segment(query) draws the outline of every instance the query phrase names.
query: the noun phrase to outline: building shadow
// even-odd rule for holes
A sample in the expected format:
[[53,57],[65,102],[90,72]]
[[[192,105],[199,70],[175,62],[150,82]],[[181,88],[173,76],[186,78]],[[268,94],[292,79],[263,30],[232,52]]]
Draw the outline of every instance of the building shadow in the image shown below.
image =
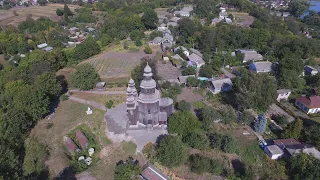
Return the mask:
[[52,179],[56,180],[77,180],[77,177],[76,179],[75,174],[72,168],[72,167],[71,168],[70,166],[65,168],[59,173],[60,174]]

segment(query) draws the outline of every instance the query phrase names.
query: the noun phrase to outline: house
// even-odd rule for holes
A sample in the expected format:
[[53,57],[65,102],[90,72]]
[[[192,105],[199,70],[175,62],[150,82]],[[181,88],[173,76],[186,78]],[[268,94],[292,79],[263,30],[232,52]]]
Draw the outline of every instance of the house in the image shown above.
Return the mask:
[[64,139],[65,145],[69,152],[72,154],[74,153],[74,151],[78,149],[78,147],[71,138],[67,137],[64,137]]
[[225,17],[224,20],[227,24],[233,23],[231,22],[233,21],[229,18]]
[[162,38],[160,37],[156,37],[151,41],[150,40],[149,45],[160,45],[162,41]]
[[217,24],[223,20],[222,18],[215,18],[213,20],[212,18],[212,23],[210,24],[215,25]]
[[187,83],[187,79],[190,77],[195,77],[195,75],[189,75],[185,76],[179,76],[178,79],[180,84],[186,84]]
[[181,19],[178,17],[173,17],[168,21],[171,22],[176,22],[176,23]]
[[147,180],[168,180],[170,179],[159,170],[152,165],[150,164],[148,164],[146,168],[141,172],[140,177],[141,175],[140,179]]
[[202,57],[198,56],[198,55],[194,53],[192,54],[188,57],[188,58],[191,63],[198,68],[199,68],[205,64],[204,59],[203,61]]
[[173,13],[175,17],[176,16],[189,17],[190,16],[190,12],[184,11],[176,11]]
[[96,89],[101,90],[105,90],[106,83],[104,82],[98,82],[96,85]]
[[295,105],[304,112],[308,114],[320,113],[320,96],[316,96],[308,97],[303,96],[296,99]]
[[320,152],[313,146],[308,144],[302,143],[303,144],[299,144],[286,146],[286,150],[290,156],[293,156],[302,152],[303,153],[305,153],[313,156],[317,159],[320,160]]
[[78,130],[77,132],[76,130],[75,136],[76,134],[76,139],[77,139],[82,149],[86,149],[88,145],[88,140],[86,136],[84,135],[82,131]]
[[285,19],[287,17],[290,16],[290,12],[283,12],[282,15]]
[[240,53],[243,54],[244,58],[243,56],[243,63],[245,63],[249,61],[256,61],[263,60],[263,56],[256,51],[254,50],[248,49],[250,50],[237,50],[236,53]]
[[177,51],[180,50],[188,57],[190,54],[188,50],[186,50],[188,49],[182,46],[179,46],[174,49],[174,53],[175,53],[179,52]]
[[203,54],[199,51],[193,48],[188,49],[190,50],[190,52],[195,54],[202,58],[203,58]]
[[92,32],[95,31],[95,28],[89,27],[87,28],[88,32]]
[[44,48],[48,46],[47,43],[43,43],[36,46],[40,49]]
[[305,75],[309,75],[313,76],[319,73],[319,71],[315,68],[311,66],[307,65],[304,67],[304,73]]
[[44,51],[49,52],[53,51],[53,47],[48,46],[48,47],[43,48]]
[[185,7],[184,7],[180,10],[187,12],[189,12],[189,14],[192,10],[193,12],[193,6],[187,6]]
[[254,17],[250,16],[245,16],[242,22],[241,21],[238,25],[242,27],[248,27],[252,26],[252,25],[254,21]]
[[167,24],[168,28],[169,26],[176,27],[178,26],[178,23],[176,22],[168,22]]
[[231,90],[232,88],[232,84],[233,86],[231,79],[229,78],[225,78],[223,79],[215,79],[217,80],[213,79],[209,80],[210,83],[209,88],[212,93],[215,94],[222,92],[226,92]]
[[178,54],[173,55],[175,56],[171,56],[171,58],[178,60],[179,60],[183,61],[184,59]]
[[283,150],[278,146],[276,145],[268,145],[270,146],[266,146],[264,149],[265,153],[272,159],[278,159],[284,154]]
[[291,90],[289,89],[280,89],[278,90],[277,91],[277,101],[280,102],[282,100],[288,100],[288,98],[290,95],[291,94]]
[[249,70],[253,71],[257,73],[262,73],[271,72],[272,70],[272,63],[268,61],[261,61],[259,62],[254,62],[249,65]]

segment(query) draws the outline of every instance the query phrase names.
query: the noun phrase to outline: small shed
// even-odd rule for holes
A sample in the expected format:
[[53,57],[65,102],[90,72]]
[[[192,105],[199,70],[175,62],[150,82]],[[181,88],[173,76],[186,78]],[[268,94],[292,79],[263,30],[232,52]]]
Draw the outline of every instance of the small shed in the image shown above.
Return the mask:
[[49,52],[53,51],[53,47],[48,46],[48,47],[43,48],[44,51]]
[[104,82],[98,82],[96,85],[96,89],[101,90],[105,90],[106,83]]
[[272,159],[276,159],[280,158],[283,154],[283,152],[281,148],[279,146],[275,145],[269,145],[271,146],[266,146],[264,151],[265,151],[268,156]]
[[48,46],[47,43],[43,43],[36,46],[40,49],[44,48]]
[[64,139],[65,145],[68,150],[70,153],[74,153],[74,152],[78,147],[77,146],[72,139],[68,137],[64,137]]
[[84,135],[82,131],[78,130],[77,132],[76,130],[76,137],[82,149],[86,149],[88,145],[88,140],[86,136]]

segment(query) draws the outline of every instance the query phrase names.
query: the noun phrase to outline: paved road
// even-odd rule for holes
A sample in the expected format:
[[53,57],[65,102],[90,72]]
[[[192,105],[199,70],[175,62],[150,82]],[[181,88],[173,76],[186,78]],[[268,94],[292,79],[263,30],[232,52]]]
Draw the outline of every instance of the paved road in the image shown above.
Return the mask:
[[69,90],[69,92],[82,92],[86,93],[99,94],[113,95],[122,94],[126,94],[126,91],[88,91],[74,90]]
[[88,101],[77,97],[71,96],[69,96],[69,99],[75,101],[76,101],[83,104],[87,104],[94,107],[102,110],[105,111],[108,109],[102,104],[96,103],[98,102]]
[[232,78],[230,79],[237,77],[224,68],[221,68],[221,72],[222,70],[224,74],[230,78]]

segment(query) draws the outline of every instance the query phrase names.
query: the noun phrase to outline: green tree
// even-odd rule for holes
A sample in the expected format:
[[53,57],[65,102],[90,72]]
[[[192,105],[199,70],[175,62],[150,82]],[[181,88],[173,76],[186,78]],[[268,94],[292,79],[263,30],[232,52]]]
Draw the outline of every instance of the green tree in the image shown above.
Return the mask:
[[144,24],[147,30],[148,29],[155,29],[157,27],[156,24],[158,21],[157,13],[152,9],[150,8],[146,8],[144,11],[144,13],[142,17],[141,18],[141,19]]
[[187,86],[190,87],[197,87],[199,85],[200,81],[195,77],[188,77],[187,80]]
[[38,0],[37,2],[40,6],[44,6],[49,2],[46,0]]
[[217,161],[219,160],[214,160],[207,157],[200,156],[199,154],[195,154],[190,156],[189,159],[191,171],[196,173],[199,174],[206,173],[204,172],[211,173],[216,175],[220,175],[223,171],[224,170],[223,167],[222,162]]
[[138,175],[141,173],[141,169],[137,160],[135,160],[131,157],[129,157],[126,161],[122,161],[118,162],[115,168],[115,172],[114,179],[117,180],[131,179],[135,179],[137,175]]
[[171,133],[176,133],[183,136],[200,128],[200,122],[195,115],[188,111],[178,111],[173,114],[173,115],[169,117],[168,126],[168,132]]
[[208,148],[209,146],[209,142],[207,137],[205,133],[200,131],[195,131],[197,132],[191,132],[186,135],[182,138],[182,141],[187,144],[191,147],[193,148],[202,150]]
[[40,143],[36,138],[32,137],[28,139],[27,139],[25,143],[25,149],[26,149],[24,161],[23,166],[23,170],[25,175],[29,175],[33,173],[37,174],[38,175],[47,169],[46,168],[45,162],[47,159],[49,155],[49,153],[46,146]]
[[92,56],[97,54],[101,51],[99,46],[96,42],[96,40],[92,37],[90,36],[86,38],[84,42],[76,46],[74,54],[75,59],[81,60],[86,59]]
[[60,83],[54,73],[47,73],[49,72],[42,74],[35,79],[34,85],[35,89],[36,89],[41,93],[43,93],[51,97],[51,98],[59,95],[62,91],[62,87]]
[[63,11],[61,9],[57,8],[56,10],[56,14],[59,16],[63,16]]
[[293,122],[292,122],[289,124],[288,125],[281,136],[284,138],[292,138],[299,139],[301,132],[303,128],[303,121],[299,119],[298,119]]
[[66,14],[68,16],[73,16],[73,13],[70,9],[67,4],[64,5],[63,14]]
[[201,109],[200,118],[202,122],[203,128],[204,129],[207,131],[210,131],[214,129],[215,120],[216,121],[223,119],[219,111],[207,106],[205,108]]
[[225,107],[220,110],[221,116],[223,118],[221,118],[224,123],[227,124],[232,124],[230,123],[235,122],[236,118],[236,113],[234,109],[231,105],[226,105]]
[[311,144],[317,147],[317,149],[320,149],[320,135],[319,137],[318,132],[320,132],[320,125],[313,125],[313,126],[305,128],[303,128],[301,136],[301,140],[304,142]]
[[176,109],[182,111],[190,111],[191,109],[191,104],[185,101],[185,100],[181,100],[183,101],[177,102]]
[[161,141],[158,148],[157,149],[157,156],[159,160],[161,163],[162,164],[170,168],[179,166],[185,162],[187,158],[187,153],[185,147],[181,141],[177,136],[169,136],[171,135],[164,137],[163,141],[162,139]]
[[150,46],[146,45],[148,46],[145,46],[144,51],[146,54],[152,54],[152,48],[151,50]]
[[114,101],[110,100],[106,102],[105,107],[109,109],[111,109],[113,106],[113,102]]
[[289,12],[296,17],[298,17],[302,15],[308,8],[308,2],[303,0],[294,0],[289,3]]
[[305,179],[320,179],[320,173],[319,175],[320,167],[320,160],[316,159],[311,155],[303,153],[300,153],[296,155],[291,157],[290,159],[289,166],[289,171],[290,179],[296,180]]
[[212,78],[213,74],[214,74],[214,70],[213,70],[212,66],[208,65],[204,65],[200,68],[199,75],[199,76],[203,77]]
[[184,70],[183,68],[182,74],[183,76],[190,75],[195,75],[196,74],[196,70],[191,66],[186,67]]
[[100,81],[99,75],[91,64],[86,63],[84,64],[78,65],[75,72],[71,74],[71,84],[73,87],[78,88],[81,90],[87,90],[91,89],[95,87],[96,83]]

